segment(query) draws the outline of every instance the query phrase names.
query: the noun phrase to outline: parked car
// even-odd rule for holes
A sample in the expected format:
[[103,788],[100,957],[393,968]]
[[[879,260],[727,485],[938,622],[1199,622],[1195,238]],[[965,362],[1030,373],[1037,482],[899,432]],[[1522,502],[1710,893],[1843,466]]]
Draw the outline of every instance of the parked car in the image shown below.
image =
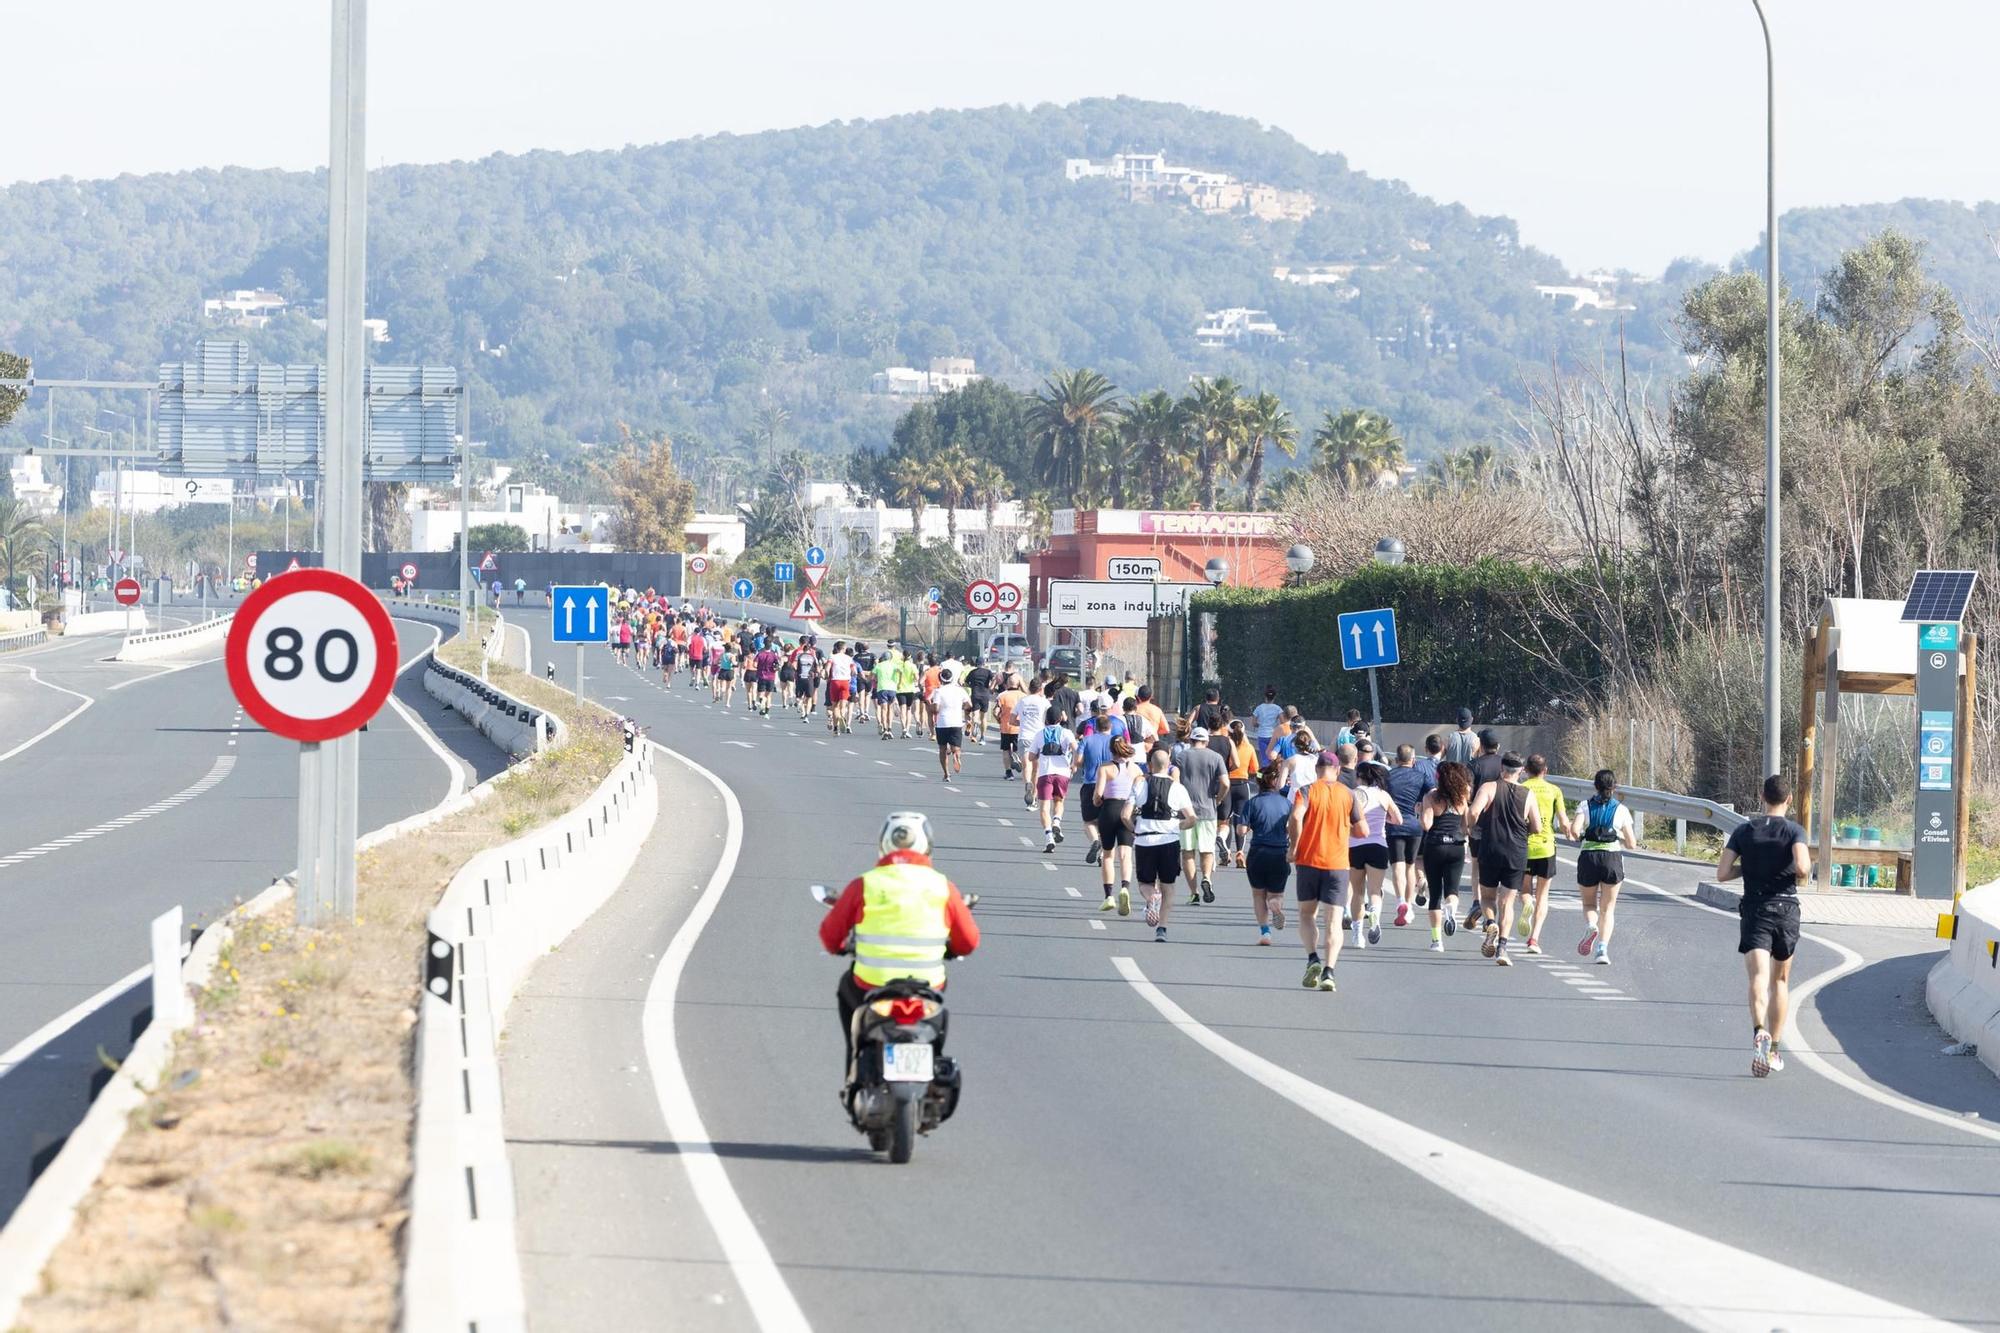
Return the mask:
[[1085,665],[1085,656],[1083,648],[1073,645],[1061,645],[1049,649],[1044,655],[1042,662],[1043,671],[1052,673],[1061,672],[1076,681],[1082,678]]
[[1032,663],[1033,655],[1028,640],[1020,634],[1002,631],[988,635],[981,652],[983,660],[990,666],[997,667],[1012,661]]

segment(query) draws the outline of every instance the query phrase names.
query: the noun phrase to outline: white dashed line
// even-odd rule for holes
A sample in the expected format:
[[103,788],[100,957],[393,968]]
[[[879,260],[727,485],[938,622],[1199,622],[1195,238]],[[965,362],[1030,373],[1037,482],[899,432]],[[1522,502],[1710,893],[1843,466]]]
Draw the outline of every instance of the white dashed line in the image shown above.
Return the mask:
[[1089,923],[1090,928],[1100,931],[1104,931],[1106,927],[1102,921],[1092,920]]
[[975,805],[979,808],[990,808],[988,802],[981,800],[975,800]]
[[1005,817],[996,817],[998,823],[1004,826],[1012,827],[1014,822],[1011,818]]
[[1063,886],[1066,894],[1073,898],[1081,898],[1081,891],[1072,886]]
[[1031,839],[1025,835],[1017,835],[1021,844],[1028,847],[1032,847],[1033,843]]
[[207,775],[190,787],[175,795],[131,813],[78,832],[0,858],[0,866],[9,866],[63,849],[106,833],[117,831],[131,824],[178,806],[208,791],[228,776],[237,760],[232,756],[223,756],[216,760]]

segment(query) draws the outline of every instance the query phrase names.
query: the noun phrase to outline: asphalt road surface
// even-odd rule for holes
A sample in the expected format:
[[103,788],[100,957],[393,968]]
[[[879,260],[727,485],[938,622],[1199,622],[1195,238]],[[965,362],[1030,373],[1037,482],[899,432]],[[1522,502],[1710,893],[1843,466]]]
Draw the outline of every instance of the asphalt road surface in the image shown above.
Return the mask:
[[[0,1221],[5,1218],[104,1080],[102,1054],[122,1058],[150,1003],[144,983],[126,990],[51,1044],[21,1049],[43,1027],[148,964],[149,920],[180,903],[191,926],[214,920],[296,866],[297,747],[248,721],[229,690],[217,643],[174,659],[128,664],[109,661],[120,635],[69,638],[0,657],[0,847],[0,896],[9,929],[0,933],[0,1094]],[[370,829],[430,807],[452,789],[453,769],[394,709],[386,707],[363,736],[359,827]],[[468,784],[505,767],[499,751],[422,691],[419,668],[401,675],[395,695],[439,736]],[[400,658],[411,662],[438,637],[430,625],[397,620]]]
[[[1258,948],[1240,871],[1220,875],[1215,905],[1175,909],[1166,946],[1133,917],[1102,916],[1079,836],[1049,857],[993,747],[974,748],[948,788],[923,742],[828,735],[821,722],[727,714],[592,650],[586,689],[727,784],[740,808],[740,852],[672,990],[657,973],[733,840],[724,796],[692,769],[663,760],[663,816],[637,870],[608,906],[531,975],[512,1013],[502,1061],[531,1317],[534,1327],[1365,1328],[1869,1328],[1994,1323],[2000,1268],[1986,1261],[2000,1189],[2000,1088],[1976,1061],[1945,1057],[1920,995],[1934,944],[1901,931],[1815,930],[1870,960],[1814,994],[1799,1023],[1832,1078],[1795,1054],[1784,1074],[1754,1081],[1734,919],[1691,903],[1694,867],[1639,857],[1620,907],[1614,967],[1582,966],[1573,876],[1559,886],[1546,956],[1496,968],[1464,933],[1438,958],[1421,928],[1387,929],[1381,947],[1342,954],[1337,995],[1303,991],[1297,938]],[[937,864],[981,901],[982,949],[951,967],[952,1049],[966,1072],[961,1110],[899,1168],[869,1153],[834,1104],[842,1055],[831,995],[843,963],[819,953],[808,883],[841,884],[872,862],[880,817],[895,807],[926,810],[938,835]],[[1806,943],[1795,985],[1846,963],[1834,947]],[[547,658],[546,618],[511,612]],[[674,1103],[683,1070],[692,1106]]]

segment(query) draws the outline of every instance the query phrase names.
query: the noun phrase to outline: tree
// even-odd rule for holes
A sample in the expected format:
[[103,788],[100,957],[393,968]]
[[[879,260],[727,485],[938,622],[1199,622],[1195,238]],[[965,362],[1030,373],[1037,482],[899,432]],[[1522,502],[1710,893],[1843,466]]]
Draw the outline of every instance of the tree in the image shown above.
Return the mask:
[[24,599],[16,578],[25,574],[43,572],[48,557],[47,532],[43,525],[21,501],[12,497],[0,498],[0,564],[4,564],[7,590],[17,599],[17,605]]
[[681,477],[674,465],[672,442],[664,433],[649,441],[637,442],[626,429],[626,448],[611,462],[608,479],[613,501],[612,539],[622,550],[676,553],[684,548],[686,529],[694,514],[694,485]]
[[954,550],[959,549],[957,538],[957,509],[969,498],[977,483],[977,466],[975,460],[961,448],[954,446],[938,452],[929,465],[932,481],[941,504],[946,507],[948,542]]
[[1128,454],[1151,505],[1156,510],[1166,508],[1169,483],[1182,470],[1184,462],[1180,449],[1183,424],[1180,409],[1170,395],[1162,390],[1155,390],[1132,402],[1120,422],[1119,429],[1125,441]]
[[912,536],[921,540],[924,513],[932,493],[932,478],[928,464],[923,460],[911,456],[897,461],[890,474],[890,488],[889,499],[897,506],[910,509],[913,517]]
[[1227,377],[1200,380],[1180,404],[1197,477],[1197,497],[1201,509],[1215,510],[1218,477],[1242,452],[1247,436],[1246,416],[1236,383]]
[[1010,498],[1012,488],[1005,471],[997,464],[985,459],[976,459],[971,498],[982,510],[984,515],[987,550],[990,554],[993,550],[995,511],[999,504]]
[[[411,538],[411,521],[404,507],[409,491],[408,482],[366,482],[368,549],[375,552],[385,552],[406,548]],[[524,542],[520,547],[508,549],[528,550],[524,535]]]
[[1315,468],[1350,491],[1380,484],[1383,479],[1396,476],[1405,461],[1402,443],[1388,417],[1365,409],[1350,409],[1339,414],[1326,412],[1314,434]]
[[1036,442],[1034,467],[1039,480],[1056,496],[1078,506],[1092,458],[1093,444],[1100,430],[1117,419],[1117,388],[1095,370],[1077,369],[1055,375],[1046,380],[1029,415]]
[[908,599],[922,596],[931,585],[940,587],[945,605],[959,605],[971,575],[964,557],[945,541],[927,543],[914,537],[897,541],[882,566],[885,585],[892,596]]
[[1259,394],[1248,406],[1245,426],[1248,440],[1248,462],[1244,473],[1245,509],[1257,510],[1267,447],[1277,447],[1287,458],[1296,457],[1299,434],[1297,425],[1276,395],[1267,391]]

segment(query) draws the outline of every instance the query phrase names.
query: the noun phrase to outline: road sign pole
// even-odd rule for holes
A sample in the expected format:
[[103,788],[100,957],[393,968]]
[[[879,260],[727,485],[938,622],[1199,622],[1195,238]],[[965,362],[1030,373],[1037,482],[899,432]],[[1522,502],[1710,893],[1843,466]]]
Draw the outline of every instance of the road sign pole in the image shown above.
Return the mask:
[[1370,667],[1368,671],[1368,677],[1371,705],[1371,730],[1379,735],[1381,727],[1381,710],[1376,668]]
[[[298,924],[310,928],[321,925],[320,874],[320,839],[314,823],[301,817],[298,830],[298,868],[295,889],[295,908]],[[320,743],[310,742],[300,745],[299,784],[299,804],[301,813],[319,808]]]
[[[1956,753],[1959,661],[1958,625],[1920,625],[1916,688],[1918,743],[1912,863],[1913,893],[1920,898],[1952,899],[1956,894],[1958,849],[1958,791],[1964,759]],[[1943,642],[1933,631],[1947,631],[1951,647],[1926,646],[1926,641]]]
[[583,693],[582,687],[583,679],[584,647],[579,642],[576,647],[574,695],[577,701],[581,702]]

